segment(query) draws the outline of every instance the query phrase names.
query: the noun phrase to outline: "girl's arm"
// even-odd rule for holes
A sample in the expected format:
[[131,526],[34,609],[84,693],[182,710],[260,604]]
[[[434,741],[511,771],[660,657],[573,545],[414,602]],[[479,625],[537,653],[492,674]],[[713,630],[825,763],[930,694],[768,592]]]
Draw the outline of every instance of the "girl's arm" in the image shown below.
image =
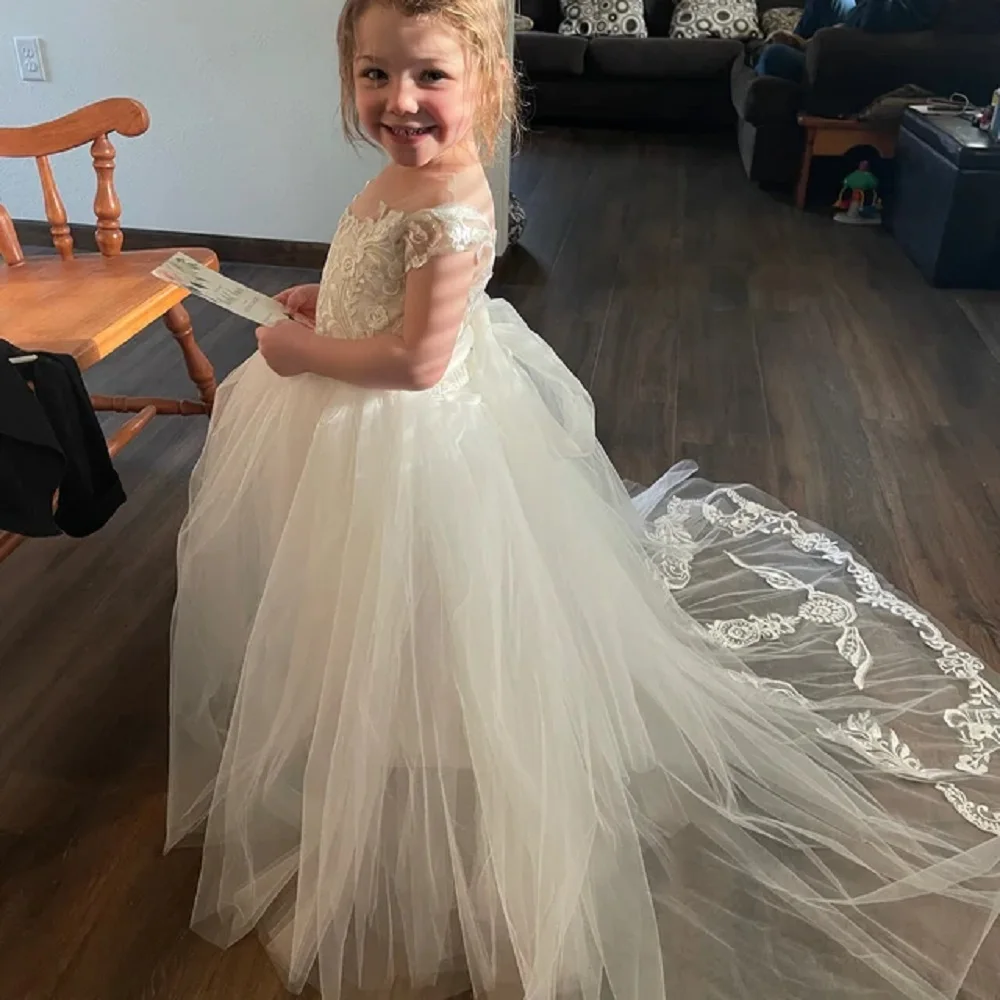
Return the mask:
[[307,327],[294,322],[259,328],[257,334],[259,348],[266,361],[279,375],[288,376],[308,372],[366,388],[419,391],[429,389],[438,383],[447,370],[466,309],[476,266],[476,255],[470,251],[435,256],[422,266],[407,273],[402,331],[358,340],[339,339],[317,335]]

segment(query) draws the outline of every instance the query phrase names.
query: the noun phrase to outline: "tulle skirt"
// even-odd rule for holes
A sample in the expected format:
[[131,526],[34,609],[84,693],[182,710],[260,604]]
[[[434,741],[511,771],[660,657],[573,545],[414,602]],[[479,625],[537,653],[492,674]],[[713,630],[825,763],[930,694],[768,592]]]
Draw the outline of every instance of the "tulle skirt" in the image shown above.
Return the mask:
[[632,498],[595,439],[590,397],[506,302],[483,304],[464,335],[471,348],[439,387],[424,393],[371,392],[310,376],[281,380],[255,355],[222,385],[179,542],[179,588],[173,625],[168,847],[196,833],[204,853],[192,925],[222,947],[257,929],[293,992],[312,982],[327,1000],[396,987],[424,997],[511,987],[530,1000],[811,1000],[996,998],[998,947],[983,947],[1000,907],[1000,787],[990,758],[1000,749],[1000,691],[994,674],[834,537],[748,487],[714,487],[680,467]]

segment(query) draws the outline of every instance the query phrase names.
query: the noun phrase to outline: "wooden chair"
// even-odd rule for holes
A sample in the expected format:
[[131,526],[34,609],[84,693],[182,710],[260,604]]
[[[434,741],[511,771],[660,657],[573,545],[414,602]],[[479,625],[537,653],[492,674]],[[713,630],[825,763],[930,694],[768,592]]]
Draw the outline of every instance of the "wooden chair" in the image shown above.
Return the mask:
[[[187,247],[122,253],[121,208],[114,184],[115,151],[108,135],[113,132],[130,137],[142,135],[150,126],[147,108],[133,99],[115,98],[91,104],[54,121],[29,127],[0,128],[0,157],[34,158],[39,172],[47,219],[57,255],[26,257],[8,212],[0,203],[0,253],[6,266],[0,267],[0,337],[25,350],[72,354],[82,371],[98,363],[161,317],[177,343],[198,396],[197,401],[147,397],[93,396],[94,410],[136,414],[108,441],[112,456],[141,431],[155,414],[202,415],[210,413],[216,388],[214,370],[195,340],[189,316],[182,304],[188,293],[153,276],[149,273],[180,248],[205,265],[218,269],[218,260],[213,250]],[[48,157],[89,143],[98,185],[94,204],[98,253],[76,256],[66,211],[54,179]],[[21,536],[0,532],[0,562],[24,540]]]

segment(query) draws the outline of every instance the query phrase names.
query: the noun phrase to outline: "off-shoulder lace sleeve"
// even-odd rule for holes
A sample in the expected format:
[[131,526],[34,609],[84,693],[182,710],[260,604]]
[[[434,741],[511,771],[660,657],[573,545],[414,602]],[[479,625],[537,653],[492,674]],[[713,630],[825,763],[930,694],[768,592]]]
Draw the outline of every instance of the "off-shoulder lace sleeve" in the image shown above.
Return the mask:
[[408,216],[403,234],[404,248],[404,264],[407,271],[423,267],[432,257],[453,253],[460,253],[492,246],[495,240],[494,230],[487,219],[475,209],[462,205],[447,205],[415,212]]

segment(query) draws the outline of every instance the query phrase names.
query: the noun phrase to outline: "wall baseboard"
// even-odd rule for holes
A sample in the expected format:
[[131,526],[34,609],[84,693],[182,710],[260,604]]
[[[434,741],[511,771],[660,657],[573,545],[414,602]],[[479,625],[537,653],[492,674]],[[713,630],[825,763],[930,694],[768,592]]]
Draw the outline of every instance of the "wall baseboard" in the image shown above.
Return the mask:
[[[206,247],[214,251],[224,262],[316,269],[322,269],[330,246],[323,243],[152,230],[123,227],[124,250],[163,249],[173,247]],[[52,247],[51,238],[47,222],[32,220],[15,220],[15,229],[21,242],[26,248]],[[71,228],[76,248],[81,251],[97,251],[95,238],[96,225],[73,224]]]

